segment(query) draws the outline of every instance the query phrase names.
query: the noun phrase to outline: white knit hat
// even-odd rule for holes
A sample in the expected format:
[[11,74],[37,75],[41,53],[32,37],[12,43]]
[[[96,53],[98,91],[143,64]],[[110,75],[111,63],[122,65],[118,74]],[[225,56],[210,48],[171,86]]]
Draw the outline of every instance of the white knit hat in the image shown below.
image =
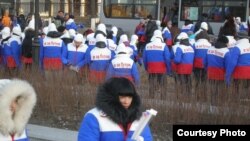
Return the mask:
[[125,44],[122,43],[118,45],[116,50],[115,53],[118,54],[122,52],[127,53],[125,54],[129,54],[130,53],[129,48],[130,47],[126,47]]
[[105,24],[101,23],[97,26],[97,30],[101,31],[105,33],[105,35],[107,35],[106,28]]
[[16,26],[12,29],[12,33],[17,35],[20,36],[22,35],[22,32],[20,26]]
[[81,42],[85,41],[84,40],[84,38],[82,34],[78,34],[74,37],[74,41]]
[[129,40],[128,41],[128,36],[125,34],[124,34],[120,36],[120,39],[118,44],[120,44],[124,42],[128,42]]
[[160,38],[163,42],[162,32],[159,30],[155,30],[152,38],[151,37],[151,41],[153,41],[158,38],[159,40]]
[[48,32],[48,27],[47,26],[43,28],[43,32],[46,36]]
[[54,23],[50,23],[48,27],[48,32],[56,31],[57,33],[57,29],[55,24]]
[[112,32],[113,30],[113,36],[117,36],[118,30],[119,29],[115,26],[113,26],[111,30]]
[[189,38],[187,34],[188,33],[182,32],[177,36],[178,41],[179,40],[189,39],[187,38]]
[[69,29],[68,31],[71,38],[74,38],[76,35],[76,31],[73,29]]
[[138,36],[134,34],[134,35],[131,36],[131,41],[130,42],[131,44],[135,44],[137,42],[138,38]]
[[11,35],[10,30],[10,28],[8,27],[4,27],[1,32],[2,36],[2,39],[4,39],[10,36]]
[[208,24],[206,22],[202,22],[201,24],[201,28],[205,30],[208,30]]
[[105,42],[106,44],[106,38],[103,36],[105,35],[99,34],[96,36],[96,42]]

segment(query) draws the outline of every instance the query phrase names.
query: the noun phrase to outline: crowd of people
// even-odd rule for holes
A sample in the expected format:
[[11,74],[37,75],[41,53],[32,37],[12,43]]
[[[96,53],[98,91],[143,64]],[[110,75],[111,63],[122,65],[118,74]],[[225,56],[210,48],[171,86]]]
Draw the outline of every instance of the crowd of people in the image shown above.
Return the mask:
[[[192,93],[192,74],[194,75],[195,85],[205,84],[207,82],[212,82],[214,93],[212,94],[218,95],[220,86],[225,85],[230,86],[232,82],[237,86],[241,81],[246,85],[249,92],[250,74],[250,44],[248,38],[238,39],[238,32],[243,30],[247,31],[248,27],[240,22],[240,18],[228,17],[222,27],[216,41],[211,43],[209,34],[213,34],[211,27],[207,21],[199,21],[196,26],[188,19],[180,30],[169,21],[153,21],[151,14],[145,19],[141,19],[131,38],[125,33],[118,35],[118,27],[114,26],[109,30],[103,23],[98,24],[96,31],[88,28],[83,34],[78,32],[78,27],[71,15],[58,10],[58,14],[54,19],[54,21],[47,26],[42,27],[41,33],[39,37],[39,43],[40,47],[39,56],[39,69],[47,75],[54,73],[74,73],[77,77],[81,77],[88,71],[88,79],[91,83],[102,84],[97,93],[96,107],[88,112],[84,118],[79,133],[78,140],[110,140],[110,137],[117,141],[126,139],[130,141],[133,132],[138,125],[137,120],[141,117],[140,106],[140,99],[134,87],[140,85],[140,75],[138,67],[143,65],[148,75],[150,94],[153,98],[156,92],[160,92],[163,99],[166,93],[164,91],[166,76],[173,77],[178,85],[180,85],[183,93]],[[1,22],[3,26],[1,30],[0,58],[1,68],[11,73],[24,69],[30,70],[33,62],[32,55],[32,40],[34,36],[34,21],[33,17],[25,27],[18,20],[14,22],[9,19],[7,10]],[[0,97],[3,92],[7,93],[8,84],[24,83],[29,89],[28,93],[32,99],[29,115],[36,101],[33,90],[26,82],[21,82],[13,80],[5,80],[0,86],[1,90]],[[8,131],[4,130],[0,130],[1,134],[10,136],[14,140],[16,134],[26,136],[23,125],[20,127],[13,127]],[[15,104],[21,102],[26,93],[19,93],[15,95],[12,92],[14,98],[9,101],[9,105],[13,109],[8,118],[15,120],[15,117],[11,117],[15,109],[11,102]],[[149,127],[146,127],[143,133],[136,141],[151,141],[152,137]],[[27,116],[24,123],[26,123],[29,117]],[[106,126],[107,122],[111,126]]]
[[[241,28],[240,22],[240,18],[228,17],[221,29],[216,42],[211,42],[209,34],[213,34],[211,27],[207,21],[203,19],[194,25],[191,20],[187,20],[181,29],[172,25],[172,21],[153,21],[151,14],[145,19],[141,19],[139,24],[135,27],[135,31],[129,40],[128,35],[124,33],[118,34],[118,29],[115,25],[109,30],[102,22],[98,25],[96,31],[88,28],[83,34],[78,32],[76,23],[74,21],[73,17],[58,10],[58,14],[54,19],[54,21],[47,26],[43,27],[40,37],[39,68],[47,74],[55,72],[73,72],[79,77],[85,76],[85,74],[88,70],[88,80],[93,83],[100,84],[105,80],[114,77],[124,77],[129,79],[136,85],[140,85],[140,74],[137,67],[143,65],[148,74],[149,82],[151,88],[149,93],[154,93],[156,90],[162,93],[164,86],[165,76],[174,76],[176,83],[183,85],[183,90],[189,93],[192,82],[191,75],[194,74],[196,85],[211,79],[217,83],[224,83],[224,80],[228,86],[232,79],[237,80],[248,80],[250,76],[246,73],[249,66],[248,53],[249,42],[248,39],[237,39],[239,29],[249,29],[245,26]],[[1,43],[1,68],[5,68],[11,73],[22,68],[31,69],[32,59],[32,39],[34,36],[34,28],[29,24],[25,27],[23,33],[18,21],[16,25],[6,26],[1,31],[2,36]]]

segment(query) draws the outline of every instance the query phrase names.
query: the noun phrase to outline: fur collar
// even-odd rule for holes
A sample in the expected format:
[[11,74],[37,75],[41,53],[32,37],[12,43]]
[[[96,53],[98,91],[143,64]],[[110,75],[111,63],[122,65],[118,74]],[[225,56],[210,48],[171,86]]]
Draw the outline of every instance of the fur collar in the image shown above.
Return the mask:
[[141,110],[141,102],[139,97],[138,94],[136,94],[132,96],[133,98],[131,105],[129,109],[125,109],[121,104],[119,101],[119,96],[113,92],[115,91],[108,89],[110,88],[105,88],[105,86],[100,86],[98,90],[97,96],[96,103],[97,108],[104,112],[108,117],[116,123],[119,124],[125,125],[134,121],[135,120],[139,119],[142,113]]
[[[27,123],[32,113],[33,107],[35,106],[36,100],[36,94],[33,88],[28,82],[21,80],[12,80],[0,86],[0,133],[4,135],[8,135],[11,133],[13,133],[17,135],[21,135],[24,130]],[[13,100],[18,96],[22,96],[18,103],[17,110],[14,116],[12,116],[12,112],[10,110],[10,105]],[[0,84],[2,80],[1,79]]]

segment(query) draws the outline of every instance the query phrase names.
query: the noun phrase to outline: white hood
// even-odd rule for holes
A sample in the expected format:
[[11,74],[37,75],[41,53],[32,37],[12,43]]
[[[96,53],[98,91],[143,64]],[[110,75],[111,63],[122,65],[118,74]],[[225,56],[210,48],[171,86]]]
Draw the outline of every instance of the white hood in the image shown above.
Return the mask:
[[[10,133],[14,133],[17,135],[21,135],[25,129],[25,127],[32,113],[34,107],[36,103],[36,94],[33,88],[28,82],[21,80],[13,79],[15,80],[8,80],[4,79],[6,80],[0,80],[0,133],[4,135],[9,135]],[[14,116],[12,116],[12,113],[10,109],[11,102],[20,96],[21,97],[18,102],[18,105]]]

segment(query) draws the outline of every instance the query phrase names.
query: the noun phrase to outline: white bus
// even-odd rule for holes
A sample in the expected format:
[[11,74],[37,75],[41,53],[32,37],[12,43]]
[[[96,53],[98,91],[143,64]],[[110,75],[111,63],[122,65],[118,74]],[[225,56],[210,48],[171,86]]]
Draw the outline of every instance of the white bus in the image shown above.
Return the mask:
[[101,22],[107,25],[114,25],[123,29],[126,33],[132,34],[136,26],[139,22],[141,18],[145,18],[147,15],[151,14],[155,20],[161,20],[164,15],[164,11],[170,12],[169,11],[174,4],[174,3],[178,3],[178,10],[177,15],[178,27],[181,27],[184,23],[184,19],[190,19],[195,23],[204,12],[208,15],[208,19],[216,36],[218,33],[220,28],[224,21],[227,14],[237,17],[241,17],[241,20],[244,21],[248,20],[249,12],[249,0],[102,0],[100,15],[100,22]]

